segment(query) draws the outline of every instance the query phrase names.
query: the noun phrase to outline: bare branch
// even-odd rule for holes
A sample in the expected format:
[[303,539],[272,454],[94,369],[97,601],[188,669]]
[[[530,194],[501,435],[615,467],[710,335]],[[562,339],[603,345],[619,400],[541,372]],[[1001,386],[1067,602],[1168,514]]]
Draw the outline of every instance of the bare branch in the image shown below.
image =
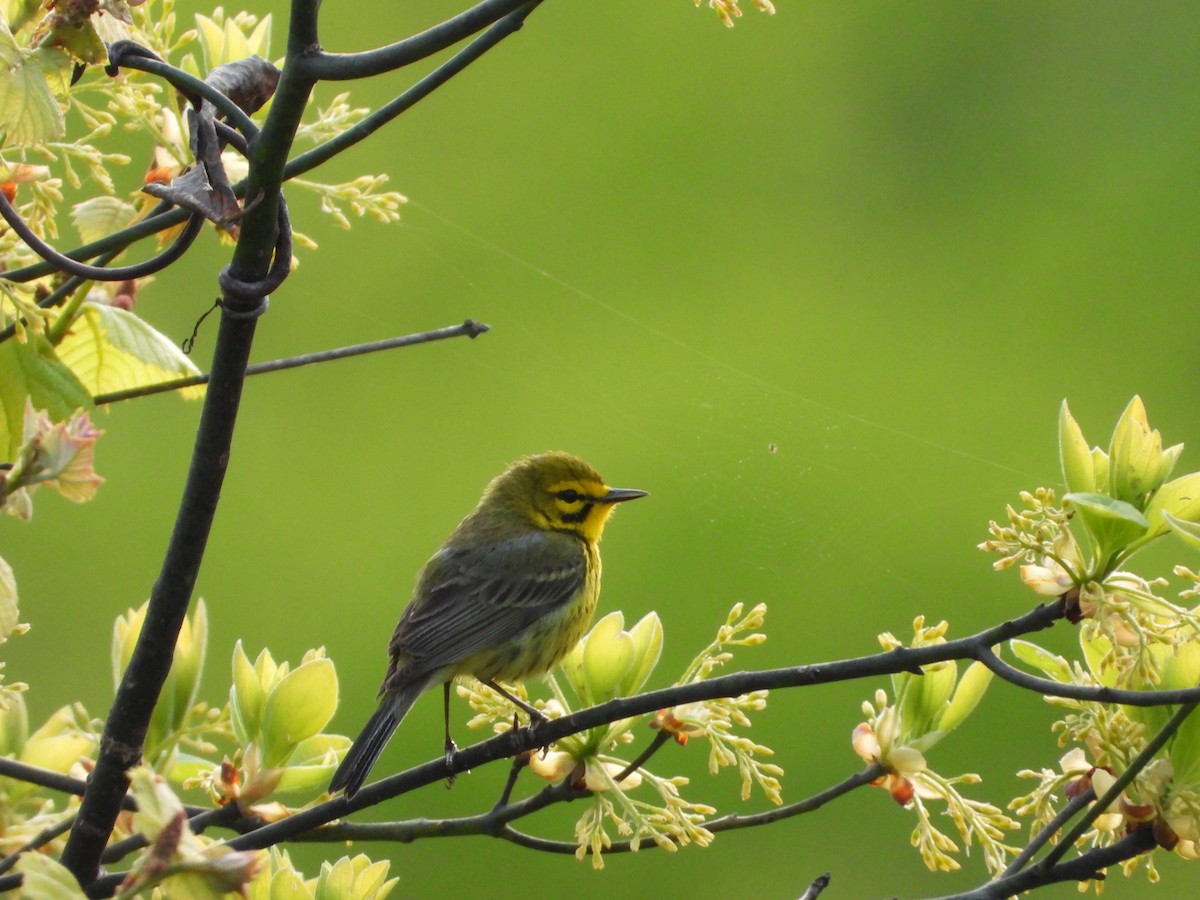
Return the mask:
[[[474,338],[490,329],[487,325],[468,319],[461,324],[392,338],[254,364],[247,367],[245,375],[250,376],[289,369],[312,364],[321,363],[386,350],[463,336]],[[208,383],[210,377],[207,373],[95,396],[93,399],[97,406]]]
[[303,55],[298,61],[305,77],[315,81],[337,81],[364,78],[396,70],[431,56],[484,29],[526,4],[530,0],[483,0],[477,5],[418,34],[387,46],[357,53],[340,54],[316,52]]

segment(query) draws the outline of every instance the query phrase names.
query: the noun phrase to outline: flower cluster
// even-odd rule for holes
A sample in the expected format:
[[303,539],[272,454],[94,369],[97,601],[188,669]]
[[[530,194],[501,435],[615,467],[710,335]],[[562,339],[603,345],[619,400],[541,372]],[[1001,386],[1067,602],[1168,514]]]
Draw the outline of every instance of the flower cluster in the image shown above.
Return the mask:
[[[735,23],[735,19],[743,15],[740,5],[740,0],[708,0],[709,5],[717,14],[726,27],[732,28]],[[770,15],[775,15],[775,8],[771,0],[752,0],[753,4],[757,9]],[[702,0],[694,0],[696,7],[701,5]]]
[[[1200,471],[1171,478],[1183,450],[1181,443],[1164,448],[1160,432],[1150,427],[1142,401],[1135,396],[1119,419],[1106,451],[1090,445],[1064,402],[1059,417],[1060,462],[1067,490],[1060,505],[1050,488],[1022,494],[1024,510],[1008,509],[1008,525],[991,524],[992,539],[979,546],[1002,557],[994,566],[1000,570],[1019,563],[1022,582],[1041,596],[1063,598],[1067,618],[1079,624],[1079,659],[1069,659],[1026,640],[1010,640],[1009,647],[1019,661],[1057,684],[1142,690],[1195,688],[1200,682],[1200,607],[1193,606],[1200,576],[1180,565],[1173,572],[1187,583],[1175,603],[1162,595],[1168,579],[1146,577],[1127,568],[1132,557],[1155,540],[1171,534],[1192,548],[1200,545]],[[1039,829],[1054,818],[1060,801],[1092,789],[1099,799],[1121,778],[1129,781],[1107,808],[1093,812],[1090,830],[1081,839],[1086,846],[1107,846],[1135,827],[1150,826],[1159,845],[1189,859],[1200,857],[1200,717],[1172,720],[1172,707],[1120,705],[1048,695],[1047,701],[1065,712],[1053,726],[1061,746],[1071,746],[1056,769],[1024,770],[1018,774],[1039,782],[1032,791],[1012,801],[1009,808]],[[1128,872],[1145,863],[1152,878],[1158,877],[1151,856],[1142,856],[1123,865]],[[1158,736],[1162,749],[1150,755],[1147,745]]]
[[[635,849],[646,839],[671,852],[690,843],[706,846],[714,836],[703,825],[716,809],[684,798],[679,790],[689,783],[685,776],[663,777],[625,758],[618,749],[635,741],[634,728],[646,720],[634,716],[563,738],[545,752],[531,754],[528,763],[534,774],[551,781],[567,780],[576,789],[590,792],[593,800],[575,826],[578,859],[590,854],[594,868],[603,867],[603,852],[613,845],[610,826]],[[652,673],[661,653],[664,633],[658,616],[652,612],[626,631],[622,614],[616,611],[600,619],[560,665],[561,674],[583,707],[638,693]],[[760,759],[773,751],[736,732],[751,725],[748,713],[765,708],[765,690],[733,698],[720,698],[660,710],[648,725],[682,745],[693,739],[709,743],[709,770],[714,774],[727,765],[736,767],[742,779],[744,800],[756,784],[772,803],[780,803],[780,768]],[[755,630],[761,627],[767,609],[762,604],[745,614],[741,604],[736,604],[714,640],[692,661],[676,684],[699,682],[732,659],[731,647],[759,645],[766,637]],[[477,713],[471,726],[490,724],[498,732],[511,728],[511,706],[493,691],[472,680],[458,688]],[[570,713],[571,703],[555,676],[548,678],[554,698],[536,704],[551,719]],[[641,787],[653,792],[649,800],[633,793]],[[514,693],[524,698],[523,689],[514,686]]]
[[[952,871],[960,867],[953,855],[960,849],[950,837],[934,826],[927,802],[942,801],[966,847],[978,842],[989,870],[995,874],[1005,869],[1006,855],[1017,851],[1003,842],[1004,833],[1018,825],[993,805],[962,796],[956,785],[979,783],[978,774],[944,777],[929,767],[925,755],[974,711],[990,683],[992,673],[980,663],[972,663],[960,676],[956,662],[946,661],[921,667],[920,673],[901,672],[892,676],[892,700],[884,690],[877,691],[874,702],[863,702],[863,712],[868,718],[853,729],[852,747],[864,761],[881,765],[885,772],[873,783],[888,790],[897,802],[916,811],[920,820],[911,838],[929,869]],[[945,642],[946,622],[926,627],[922,616],[915,619],[912,648]],[[878,636],[885,651],[903,647],[903,643],[888,632]]]

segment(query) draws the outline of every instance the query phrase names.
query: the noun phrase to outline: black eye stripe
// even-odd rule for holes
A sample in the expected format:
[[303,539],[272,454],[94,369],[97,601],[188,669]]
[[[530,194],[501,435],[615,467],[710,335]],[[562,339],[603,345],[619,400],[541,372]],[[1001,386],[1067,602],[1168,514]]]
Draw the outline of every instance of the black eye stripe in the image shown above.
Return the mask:
[[581,507],[578,511],[570,513],[564,513],[561,517],[561,521],[565,523],[577,524],[585,521],[588,517],[594,505],[591,501]]

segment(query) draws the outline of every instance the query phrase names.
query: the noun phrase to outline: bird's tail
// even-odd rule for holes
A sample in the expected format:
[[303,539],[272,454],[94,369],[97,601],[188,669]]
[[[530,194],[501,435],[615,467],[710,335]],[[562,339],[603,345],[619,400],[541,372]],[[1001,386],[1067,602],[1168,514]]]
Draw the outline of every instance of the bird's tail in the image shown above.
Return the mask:
[[395,730],[422,692],[425,685],[418,682],[394,692],[388,692],[347,753],[333,777],[328,790],[331,794],[343,789],[347,798],[353,797],[361,787]]

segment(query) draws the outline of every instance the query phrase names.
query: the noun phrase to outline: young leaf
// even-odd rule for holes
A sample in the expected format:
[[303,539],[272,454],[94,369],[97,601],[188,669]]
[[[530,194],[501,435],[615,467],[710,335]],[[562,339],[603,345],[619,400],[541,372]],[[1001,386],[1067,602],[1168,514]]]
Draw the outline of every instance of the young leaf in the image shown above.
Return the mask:
[[[89,303],[82,304],[79,316],[58,345],[58,356],[94,395],[143,386],[181,377],[199,374],[197,367],[167,338],[135,314],[118,308]],[[203,396],[203,386],[180,389],[181,396],[191,399]]]
[[54,350],[43,337],[30,333],[26,342],[11,340],[0,343],[0,456],[11,461],[22,441],[26,399],[30,400],[35,408],[46,411],[52,420],[61,421],[68,419],[77,408],[92,408],[91,394],[75,375],[56,355]]

